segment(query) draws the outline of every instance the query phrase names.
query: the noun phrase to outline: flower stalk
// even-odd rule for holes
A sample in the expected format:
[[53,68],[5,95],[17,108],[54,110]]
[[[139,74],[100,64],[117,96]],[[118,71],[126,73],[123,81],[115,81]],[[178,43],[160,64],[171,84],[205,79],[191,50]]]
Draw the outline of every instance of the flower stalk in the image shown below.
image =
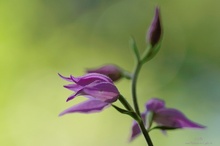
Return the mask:
[[140,112],[138,104],[137,96],[136,89],[137,85],[136,87],[137,81],[137,80],[142,64],[140,61],[138,61],[134,70],[132,81],[131,89],[132,91],[132,96],[134,108],[137,114],[140,116]]
[[131,88],[132,92],[133,106],[134,104],[135,111],[139,118],[137,121],[138,124],[144,136],[146,141],[148,144],[148,146],[153,146],[153,144],[149,135],[144,125],[143,119],[141,118],[141,114],[139,109],[137,97],[136,86],[137,88],[137,82],[138,76],[142,66],[143,65],[141,61],[137,61],[137,63],[135,67],[133,75]]
[[[148,31],[147,36],[148,47],[146,49],[141,55],[134,39],[132,36],[131,39],[130,44],[136,60],[134,71],[131,73],[114,64],[108,64],[97,68],[87,69],[87,74],[80,76],[76,77],[71,75],[68,77],[63,76],[59,74],[61,78],[71,83],[63,86],[66,88],[74,92],[74,93],[67,98],[67,102],[79,96],[83,96],[87,98],[87,100],[80,103],[76,104],[60,113],[59,116],[72,113],[83,113],[87,114],[90,113],[99,112],[103,110],[107,107],[111,106],[115,109],[122,114],[128,115],[133,118],[133,123],[131,128],[131,132],[130,141],[134,140],[136,137],[142,133],[148,145],[149,146],[154,146],[148,133],[152,130],[157,129],[164,131],[171,130],[186,128],[197,128],[201,129],[206,127],[192,121],[185,116],[180,110],[172,108],[167,108],[165,105],[165,101],[158,98],[153,98],[146,102],[144,112],[140,112],[138,103],[137,88],[137,82],[139,74],[143,65],[147,62],[151,60],[158,52],[160,48],[161,44],[162,28],[161,29],[160,12],[159,7],[156,7],[155,12],[154,18]],[[131,79],[131,92],[132,96],[133,106],[123,97],[114,83],[123,78]],[[115,101],[119,101],[123,106],[123,108],[114,105]],[[157,126],[151,128],[152,124],[156,122]]]
[[140,120],[138,123],[141,130],[147,143],[148,143],[148,146],[153,146],[152,140],[151,139],[149,135],[147,130],[146,129],[144,125],[143,120]]

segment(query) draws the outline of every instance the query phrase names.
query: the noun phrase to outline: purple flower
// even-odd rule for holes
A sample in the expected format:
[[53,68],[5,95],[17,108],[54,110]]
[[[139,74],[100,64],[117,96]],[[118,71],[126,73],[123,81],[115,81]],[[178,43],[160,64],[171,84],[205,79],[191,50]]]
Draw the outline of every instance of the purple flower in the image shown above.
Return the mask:
[[121,70],[118,66],[110,64],[108,65],[106,65],[99,68],[92,69],[88,69],[87,72],[88,73],[99,73],[107,76],[113,80],[113,81],[117,81],[117,80],[121,79],[122,75],[122,68]]
[[88,98],[89,99],[77,105],[75,105],[67,109],[60,113],[60,117],[61,116],[65,114],[78,112],[83,113],[99,112],[100,111],[114,102],[118,99],[120,93],[119,92],[115,85],[114,85],[112,80],[108,77],[104,75],[96,73],[90,73],[83,76],[77,77],[73,77],[72,75],[69,77],[65,77],[59,74],[60,77],[70,82],[73,82],[73,84],[65,85],[64,87],[70,90],[75,92],[74,94],[67,98],[66,102],[67,101],[71,100],[78,96],[82,95]]
[[[179,110],[171,108],[166,108],[165,106],[165,102],[162,100],[155,98],[151,98],[146,104],[146,108],[145,112],[142,113],[142,119],[144,120],[145,126],[146,124],[145,120],[144,118],[150,113],[154,114],[151,120],[155,122],[159,126],[161,126],[169,128],[205,128],[205,127],[190,120],[181,112]],[[134,122],[132,126],[132,133],[130,139],[131,140],[132,140],[139,135],[141,131],[140,130],[138,125],[137,122]],[[147,127],[148,130],[151,127]]]
[[147,35],[148,39],[147,37],[149,43],[150,43],[152,47],[158,43],[160,39],[162,30],[161,27],[160,16],[160,12],[159,7],[156,7],[155,11],[155,15],[150,27],[148,31],[148,37]]

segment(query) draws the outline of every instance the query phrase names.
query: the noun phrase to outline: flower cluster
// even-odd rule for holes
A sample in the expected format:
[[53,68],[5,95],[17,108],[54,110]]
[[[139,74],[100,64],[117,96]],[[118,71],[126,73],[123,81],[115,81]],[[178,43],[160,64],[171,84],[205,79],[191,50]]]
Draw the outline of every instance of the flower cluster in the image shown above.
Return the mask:
[[[136,137],[142,133],[145,139],[149,146],[154,146],[148,133],[152,130],[159,129],[163,131],[170,130],[186,128],[203,128],[205,127],[192,121],[187,118],[182,112],[177,109],[171,108],[167,108],[165,105],[165,101],[157,98],[153,98],[148,101],[145,106],[145,111],[141,113],[139,109],[138,100],[136,90],[137,78],[143,64],[149,61],[156,55],[160,48],[161,41],[162,27],[161,29],[160,10],[156,6],[154,18],[148,30],[147,37],[148,46],[143,54],[139,54],[139,52],[135,41],[132,39],[131,47],[136,58],[136,64],[133,73],[128,72],[124,70],[116,65],[110,64],[102,66],[98,68],[92,69],[88,69],[85,75],[77,77],[72,76],[66,77],[59,74],[61,78],[71,83],[63,86],[66,88],[74,92],[72,95],[67,98],[67,102],[73,99],[78,96],[83,96],[88,99],[65,110],[59,114],[61,116],[66,114],[75,113],[92,113],[101,111],[105,108],[112,105],[118,112],[128,115],[133,118],[133,122],[132,126],[131,131],[130,141],[134,140]],[[120,93],[118,89],[113,82],[115,82],[123,78],[123,77],[131,80],[131,88],[133,103],[132,107],[127,100]],[[124,107],[122,108],[112,104],[118,100]],[[152,126],[154,122],[158,126],[152,127]]]

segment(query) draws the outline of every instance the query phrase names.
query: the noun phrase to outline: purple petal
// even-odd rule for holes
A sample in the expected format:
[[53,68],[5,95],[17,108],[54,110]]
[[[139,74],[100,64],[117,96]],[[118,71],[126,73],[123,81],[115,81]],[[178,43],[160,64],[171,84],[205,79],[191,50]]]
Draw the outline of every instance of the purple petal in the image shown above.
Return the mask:
[[73,81],[71,77],[65,77],[58,73],[59,76],[63,79],[70,82],[74,82]]
[[165,108],[157,111],[154,116],[154,121],[160,125],[171,127],[180,128],[205,128],[205,126],[203,126],[192,121],[187,118],[183,113],[176,109],[166,108]]
[[74,94],[68,97],[66,101],[67,103],[70,99],[71,100],[73,99],[77,96],[85,94],[83,93],[83,89],[82,89],[80,90],[79,90]]
[[104,81],[112,83],[112,80],[108,77],[102,74],[96,73],[90,73],[83,76],[77,77],[75,77],[71,76],[71,78],[75,81],[76,81],[77,84],[83,86],[87,85],[95,81]]
[[88,100],[77,105],[75,105],[65,110],[58,115],[60,116],[71,113],[77,113],[75,112],[82,113],[92,113],[101,111],[105,108],[103,107],[106,107],[110,104],[101,101],[99,100],[90,100],[92,99]]
[[146,108],[147,110],[155,112],[156,111],[160,109],[165,107],[165,102],[162,100],[157,98],[153,98],[149,100],[146,104]]
[[117,100],[118,98],[119,92],[117,88],[111,83],[107,82],[95,83],[95,82],[85,87],[83,90],[84,93],[93,97],[102,101],[111,103]]
[[70,84],[68,85],[64,85],[64,87],[72,91],[76,92],[82,89],[83,87],[79,85],[75,84]]
[[140,130],[139,126],[136,121],[133,121],[132,127],[131,131],[132,129],[132,132],[129,140],[130,142],[134,140],[135,138],[141,134],[141,130]]
[[[134,140],[139,134],[140,136],[141,131],[137,122],[135,121],[133,121],[132,127],[131,131],[132,129],[131,135],[129,139],[130,142]],[[141,115],[143,122],[144,120],[144,125],[146,125],[146,113],[142,113]]]

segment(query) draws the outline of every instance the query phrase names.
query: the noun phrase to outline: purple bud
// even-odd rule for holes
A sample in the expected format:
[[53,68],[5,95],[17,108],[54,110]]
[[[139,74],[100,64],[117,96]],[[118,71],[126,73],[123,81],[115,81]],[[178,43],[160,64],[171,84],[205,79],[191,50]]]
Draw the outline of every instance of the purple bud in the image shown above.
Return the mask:
[[110,64],[108,65],[106,65],[99,68],[91,69],[87,69],[87,73],[99,73],[107,76],[113,80],[113,81],[117,81],[117,80],[121,79],[122,75],[122,68],[121,70],[118,66]]
[[151,45],[153,47],[159,42],[161,35],[162,30],[161,27],[160,16],[160,12],[159,7],[156,7],[155,11],[155,15],[150,27],[148,31],[147,41],[148,39],[148,41]]

